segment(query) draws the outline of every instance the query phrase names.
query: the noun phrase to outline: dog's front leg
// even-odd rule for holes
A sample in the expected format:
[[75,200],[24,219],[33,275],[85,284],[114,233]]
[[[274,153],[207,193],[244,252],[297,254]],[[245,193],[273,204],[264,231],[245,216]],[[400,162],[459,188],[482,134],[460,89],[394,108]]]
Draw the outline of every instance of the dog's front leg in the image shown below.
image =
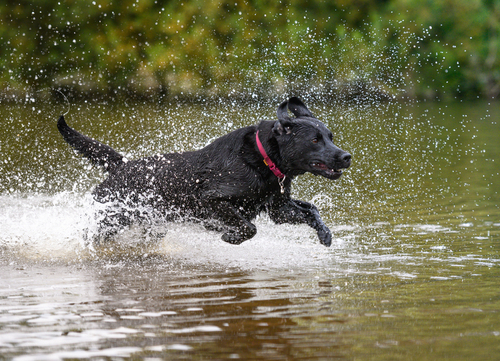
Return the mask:
[[326,226],[322,219],[316,206],[310,203],[304,201],[291,199],[295,204],[299,207],[303,209],[307,215],[308,222],[307,222],[310,226],[316,230],[321,243],[328,247],[330,246],[332,241],[332,237],[330,229]]
[[225,232],[222,236],[223,241],[233,244],[239,244],[255,236],[257,231],[256,226],[244,218],[238,210],[231,204],[227,202],[218,202],[216,207],[212,205],[212,218],[222,223],[221,227],[212,227],[210,228]]
[[304,201],[296,200],[290,198],[285,200],[282,199],[277,202],[273,202],[269,210],[269,214],[272,220],[278,224],[285,223],[299,224],[304,223],[316,230],[319,239],[322,244],[328,247],[331,245],[332,237],[331,233],[329,229],[322,220],[318,210],[314,205]]

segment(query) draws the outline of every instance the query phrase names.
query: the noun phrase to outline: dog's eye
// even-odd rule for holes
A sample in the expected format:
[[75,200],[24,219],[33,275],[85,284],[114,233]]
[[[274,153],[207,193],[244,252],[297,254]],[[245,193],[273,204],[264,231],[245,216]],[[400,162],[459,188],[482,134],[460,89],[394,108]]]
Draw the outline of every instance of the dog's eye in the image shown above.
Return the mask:
[[311,141],[315,144],[319,143],[318,142],[318,139],[316,138],[315,138]]

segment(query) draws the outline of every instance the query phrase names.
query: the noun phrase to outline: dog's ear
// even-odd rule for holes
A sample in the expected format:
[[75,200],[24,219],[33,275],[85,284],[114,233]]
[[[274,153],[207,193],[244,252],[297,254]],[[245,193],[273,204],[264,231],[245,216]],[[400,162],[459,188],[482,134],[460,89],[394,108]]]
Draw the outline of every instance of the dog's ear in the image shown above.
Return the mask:
[[278,119],[275,123],[272,130],[275,135],[290,134],[292,126],[292,120],[288,114],[288,101],[284,101],[278,108],[277,113]]
[[278,108],[277,113],[278,120],[290,120],[289,116],[288,115],[288,101],[284,101]]
[[293,123],[291,119],[287,117],[286,119],[283,119],[276,121],[274,125],[272,130],[275,135],[283,135],[284,133],[289,134],[293,133],[292,132]]
[[313,115],[301,100],[297,97],[293,97],[289,99],[288,104],[288,109],[297,117],[303,116],[310,117],[314,117]]

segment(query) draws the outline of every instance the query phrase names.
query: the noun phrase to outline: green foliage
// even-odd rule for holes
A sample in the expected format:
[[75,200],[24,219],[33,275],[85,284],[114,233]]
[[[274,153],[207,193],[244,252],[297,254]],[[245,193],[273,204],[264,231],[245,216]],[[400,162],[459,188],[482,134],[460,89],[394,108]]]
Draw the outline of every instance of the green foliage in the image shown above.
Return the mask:
[[257,0],[185,0],[181,2],[162,0],[69,0],[65,1],[53,0],[12,1],[0,0],[0,39],[2,46],[0,57],[0,88],[4,91],[65,87],[78,93],[119,94],[139,94],[154,97],[169,93],[173,95],[228,96],[233,95],[267,97],[282,93],[307,92],[340,97],[366,92],[386,97],[412,96],[435,97],[497,97],[500,91],[500,0],[339,0],[333,1],[311,0],[284,0],[277,2]]

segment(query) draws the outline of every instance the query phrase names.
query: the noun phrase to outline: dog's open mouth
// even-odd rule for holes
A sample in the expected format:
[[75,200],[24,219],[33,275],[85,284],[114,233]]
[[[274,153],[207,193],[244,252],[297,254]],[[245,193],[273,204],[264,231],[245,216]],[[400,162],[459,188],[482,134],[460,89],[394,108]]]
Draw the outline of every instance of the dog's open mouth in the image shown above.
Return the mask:
[[315,174],[320,175],[329,179],[338,179],[342,174],[342,169],[335,169],[329,168],[326,164],[318,162],[317,162],[310,163],[314,170],[312,173]]

